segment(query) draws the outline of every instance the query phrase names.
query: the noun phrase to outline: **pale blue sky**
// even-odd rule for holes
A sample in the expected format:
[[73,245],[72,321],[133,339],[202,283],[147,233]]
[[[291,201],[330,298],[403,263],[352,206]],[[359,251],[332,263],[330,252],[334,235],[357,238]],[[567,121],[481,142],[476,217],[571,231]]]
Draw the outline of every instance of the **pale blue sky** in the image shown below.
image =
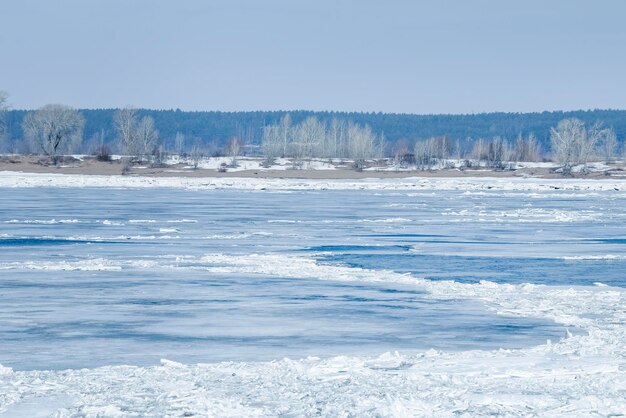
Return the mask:
[[521,1],[487,0],[468,1],[368,0],[170,0],[1,0],[0,5],[0,90],[8,90],[13,108],[34,108],[54,101],[80,107],[117,107],[127,105],[155,108],[179,108],[187,110],[265,110],[294,109],[376,111],[416,113],[467,113],[489,111],[536,111],[561,109],[626,108],[626,2],[618,0],[527,0]]

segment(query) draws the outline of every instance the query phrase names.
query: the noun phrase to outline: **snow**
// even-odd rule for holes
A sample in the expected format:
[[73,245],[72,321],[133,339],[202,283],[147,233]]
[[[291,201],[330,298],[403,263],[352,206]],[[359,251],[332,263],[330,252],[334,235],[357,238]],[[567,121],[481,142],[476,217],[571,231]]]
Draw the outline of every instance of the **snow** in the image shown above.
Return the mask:
[[548,191],[552,190],[569,191],[588,191],[593,192],[626,190],[626,179],[548,179],[526,178],[489,178],[485,177],[475,178],[423,178],[377,179],[373,178],[358,180],[339,180],[252,178],[199,178],[177,177],[140,177],[31,173],[9,172],[0,172],[0,187],[73,187],[116,188],[178,188],[192,190],[232,189],[243,190],[385,190],[418,191],[458,190],[468,192],[485,190],[498,191]]
[[[265,164],[264,159],[251,157],[237,157],[233,166],[233,157],[212,157],[199,159],[198,168],[204,169],[215,170],[224,168],[229,172],[252,171],[285,170],[294,169],[294,161],[287,158],[276,158],[273,164],[269,165]],[[301,169],[316,170],[336,170],[336,163],[331,160],[311,159],[302,162]],[[193,164],[191,159],[177,156],[170,156],[165,163],[169,165],[180,164],[186,164],[188,168],[192,168]]]

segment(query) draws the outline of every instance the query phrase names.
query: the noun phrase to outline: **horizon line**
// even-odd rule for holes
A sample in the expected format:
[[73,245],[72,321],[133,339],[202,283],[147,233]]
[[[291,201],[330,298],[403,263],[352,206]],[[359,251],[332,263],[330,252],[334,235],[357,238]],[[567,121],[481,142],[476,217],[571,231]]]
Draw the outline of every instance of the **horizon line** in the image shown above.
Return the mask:
[[[279,110],[266,110],[262,109],[250,110],[185,110],[178,108],[158,108],[127,106],[122,107],[72,107],[78,111],[87,110],[117,110],[129,107],[141,111],[171,112],[192,113],[281,113],[287,114],[293,112],[343,114],[377,114],[407,116],[471,116],[501,114],[512,114],[516,115],[531,114],[554,113],[598,112],[625,112],[626,108],[622,109],[618,108],[594,108],[580,109],[558,110],[518,111],[489,111],[465,113],[420,113],[376,111],[340,110],[283,109]],[[29,112],[37,110],[41,108],[11,108],[5,110],[8,112]],[[49,103],[52,104],[62,104],[60,103]]]

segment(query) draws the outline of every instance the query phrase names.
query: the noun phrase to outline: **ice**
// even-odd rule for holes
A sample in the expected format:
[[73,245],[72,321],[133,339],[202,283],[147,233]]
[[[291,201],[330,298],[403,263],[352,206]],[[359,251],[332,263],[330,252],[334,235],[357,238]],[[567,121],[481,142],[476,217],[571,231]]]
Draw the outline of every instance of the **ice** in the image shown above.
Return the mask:
[[24,173],[14,172],[0,172],[0,187],[65,187],[130,188],[178,188],[194,190],[211,189],[278,190],[447,190],[475,191],[480,190],[507,191],[546,191],[557,190],[572,191],[576,190],[587,191],[617,191],[626,189],[626,179],[548,179],[526,178],[417,178],[345,180],[270,179],[266,178],[210,178],[154,177],[145,176],[137,177],[115,176]]
[[464,209],[460,211],[447,211],[442,213],[442,215],[456,218],[452,221],[467,222],[486,221],[502,223],[509,222],[546,222],[550,223],[559,222],[573,222],[597,220],[605,215],[596,211],[590,211],[580,210],[574,211],[537,208],[528,208],[503,211],[495,211],[484,208],[479,208],[476,210]]
[[[483,301],[488,307],[500,313],[553,319],[565,325],[582,327],[587,333],[566,338],[528,349],[510,350],[447,352],[431,350],[415,355],[387,353],[377,357],[348,356],[253,363],[230,362],[226,363],[189,365],[168,361],[153,367],[105,367],[94,369],[18,372],[2,367],[0,375],[1,407],[8,411],[20,411],[19,405],[48,407],[50,401],[71,393],[73,403],[56,409],[58,414],[65,416],[93,411],[93,415],[110,413],[173,416],[185,414],[207,415],[252,414],[267,416],[278,413],[295,415],[351,413],[358,416],[389,415],[409,413],[441,415],[451,414],[484,415],[498,414],[513,415],[589,414],[610,415],[625,411],[626,372],[626,299],[622,288],[588,288],[498,284],[487,282],[471,285],[445,281],[435,282],[393,273],[319,264],[311,259],[295,255],[256,254],[248,257],[212,254],[195,261],[214,269],[242,272],[269,273],[300,277],[304,275],[332,280],[403,282],[427,289],[433,298],[466,298]],[[596,315],[595,319],[585,318],[587,313]]]
[[65,224],[80,223],[80,220],[74,219],[58,219],[60,220],[52,219],[48,220],[30,219],[18,220],[20,219],[11,219],[13,220],[4,221],[4,223],[11,224],[45,224],[49,225],[60,224]]
[[616,254],[601,254],[599,255],[585,255],[569,256],[565,256],[561,258],[568,260],[619,260],[626,259],[626,255]]
[[128,416],[140,415],[177,416],[274,416],[278,414],[304,416],[314,415],[333,416],[348,414],[359,416],[450,416],[454,415],[469,416],[507,415],[564,416],[621,415],[626,407],[624,393],[626,386],[622,360],[598,355],[581,359],[575,355],[558,353],[558,345],[547,345],[532,350],[449,353],[431,351],[412,356],[388,353],[378,357],[338,357],[326,359],[311,358],[295,361],[287,359],[263,363],[230,363],[187,365],[165,361],[159,366],[143,368],[127,366],[52,372],[15,372],[0,379],[0,388],[8,404],[5,409],[25,403],[35,403],[45,411],[49,406],[49,399],[66,394],[73,396],[73,403],[57,410],[58,416],[89,415],[107,416],[112,411]]
[[[624,182],[615,180],[473,179],[421,179],[337,181],[211,179],[115,178],[108,186],[96,176],[45,176],[1,173],[0,182],[5,188],[0,247],[0,328],[3,357],[15,359],[0,366],[0,413],[4,416],[450,416],[617,416],[626,414],[626,312]],[[231,361],[204,362],[181,355],[198,340],[168,346],[151,339],[120,365],[111,345],[98,340],[83,344],[86,333],[139,329],[147,334],[198,338],[212,328],[247,335],[278,328],[292,340],[290,332],[306,325],[309,338],[355,320],[341,321],[346,311],[333,310],[329,323],[309,313],[321,311],[323,304],[306,298],[322,294],[344,306],[346,295],[359,299],[383,292],[381,316],[367,316],[366,331],[379,327],[394,333],[407,304],[395,305],[395,313],[385,308],[403,292],[440,309],[422,322],[437,322],[446,308],[460,321],[469,313],[555,324],[549,341],[471,349],[433,348],[426,334],[419,338],[429,343],[417,350],[387,349],[366,352],[356,343],[339,355],[315,343],[306,355],[277,355],[278,346],[265,359],[247,360],[245,351],[259,353],[261,346],[233,347]],[[268,318],[272,297],[310,308],[304,319],[284,309],[259,328],[260,318]],[[241,297],[244,289],[257,297],[227,307],[229,321],[216,313],[215,305],[201,305],[208,300]],[[109,354],[93,365],[59,368],[59,341],[64,341],[64,356],[75,364]],[[9,340],[26,329],[50,331],[46,338]],[[40,357],[35,370],[20,363],[20,352],[24,362]],[[48,184],[59,186],[51,196],[38,189]],[[257,316],[236,322],[248,308]],[[105,203],[101,191],[82,187],[109,187]],[[219,297],[226,285],[233,284],[228,298]],[[504,328],[498,334],[512,340],[515,334]],[[36,209],[28,205],[37,197],[43,204]],[[148,354],[162,362],[144,361]],[[126,303],[106,304],[123,297]],[[202,341],[203,348],[216,344]]]
[[116,263],[105,259],[98,258],[96,259],[92,259],[76,261],[40,262],[34,262],[30,261],[18,262],[0,263],[0,270],[31,270],[54,271],[118,271],[122,269],[122,267]]
[[359,221],[363,222],[382,223],[404,223],[413,222],[409,219],[405,218],[386,218],[384,219],[364,219]]

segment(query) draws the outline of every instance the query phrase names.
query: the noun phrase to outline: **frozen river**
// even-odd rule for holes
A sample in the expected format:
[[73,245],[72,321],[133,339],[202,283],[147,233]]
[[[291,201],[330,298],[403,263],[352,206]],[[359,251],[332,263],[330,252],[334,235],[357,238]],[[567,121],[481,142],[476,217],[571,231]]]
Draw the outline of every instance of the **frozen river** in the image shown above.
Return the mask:
[[[565,328],[550,321],[497,315],[474,301],[429,298],[419,287],[395,283],[349,282],[308,274],[284,276],[281,263],[296,263],[302,256],[324,264],[404,272],[434,280],[591,285],[594,281],[623,287],[626,268],[626,229],[619,204],[609,193],[588,198],[491,194],[461,195],[457,192],[411,193],[354,191],[241,192],[237,191],[110,190],[78,189],[14,189],[2,194],[0,253],[0,364],[18,369],[80,368],[112,364],[156,364],[162,357],[182,362],[251,361],[345,354],[372,355],[392,350],[521,348],[564,336]],[[210,255],[225,255],[243,264],[254,254],[273,255],[267,271],[218,269]],[[604,257],[586,259],[590,253]]]
[[[46,408],[79,412],[87,403],[103,414],[128,410],[136,414],[175,415],[188,412],[223,415],[273,415],[278,409],[298,415],[320,410],[313,399],[323,399],[326,414],[348,410],[365,415],[395,411],[402,415],[449,411],[459,398],[472,415],[507,412],[510,405],[546,411],[547,405],[570,405],[582,396],[603,396],[603,411],[618,411],[626,383],[624,363],[626,262],[626,194],[616,191],[526,190],[194,190],[163,188],[0,188],[0,365],[0,413],[4,404],[8,416]],[[191,384],[184,406],[171,400],[173,386]],[[475,395],[506,391],[492,410],[493,400],[477,405]],[[543,385],[534,401],[526,398],[535,385]],[[274,399],[275,391],[285,391],[285,402]],[[378,399],[372,409],[364,409],[369,398]],[[162,393],[157,401],[141,394]],[[377,394],[395,392],[393,400]],[[133,368],[108,368],[117,365],[141,366]]]

